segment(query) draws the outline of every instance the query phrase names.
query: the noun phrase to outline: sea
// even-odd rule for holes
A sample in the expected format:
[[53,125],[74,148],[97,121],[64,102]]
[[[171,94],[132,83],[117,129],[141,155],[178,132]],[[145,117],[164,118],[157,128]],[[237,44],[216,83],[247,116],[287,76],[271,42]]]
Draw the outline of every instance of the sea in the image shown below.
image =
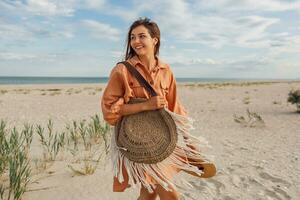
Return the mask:
[[[88,84],[107,83],[108,81],[108,77],[26,77],[16,76],[0,76],[0,85],[5,85],[32,84]],[[266,79],[245,79],[227,78],[229,79],[223,78],[176,78],[176,81],[180,83],[187,83],[216,82],[220,83],[221,82],[226,82],[247,81],[266,81]]]

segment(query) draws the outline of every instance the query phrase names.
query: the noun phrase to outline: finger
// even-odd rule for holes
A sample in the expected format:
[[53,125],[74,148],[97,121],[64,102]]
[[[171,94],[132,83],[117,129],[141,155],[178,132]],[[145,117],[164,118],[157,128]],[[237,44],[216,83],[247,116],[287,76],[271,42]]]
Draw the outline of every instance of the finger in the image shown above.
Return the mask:
[[165,98],[163,97],[160,98],[161,101],[165,101]]

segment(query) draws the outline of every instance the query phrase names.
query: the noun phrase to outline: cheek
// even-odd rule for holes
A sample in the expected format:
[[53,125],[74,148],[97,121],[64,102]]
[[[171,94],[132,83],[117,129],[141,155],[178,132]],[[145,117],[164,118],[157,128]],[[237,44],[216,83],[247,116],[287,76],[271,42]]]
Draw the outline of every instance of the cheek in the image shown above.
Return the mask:
[[133,42],[131,41],[129,43],[131,48],[133,46]]

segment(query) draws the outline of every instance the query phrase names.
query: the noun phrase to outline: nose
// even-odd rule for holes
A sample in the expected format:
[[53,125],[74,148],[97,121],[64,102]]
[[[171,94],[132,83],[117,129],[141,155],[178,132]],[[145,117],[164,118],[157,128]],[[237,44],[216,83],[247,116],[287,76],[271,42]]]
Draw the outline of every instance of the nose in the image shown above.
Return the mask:
[[140,41],[141,40],[137,37],[133,38],[131,40],[132,43],[139,43]]

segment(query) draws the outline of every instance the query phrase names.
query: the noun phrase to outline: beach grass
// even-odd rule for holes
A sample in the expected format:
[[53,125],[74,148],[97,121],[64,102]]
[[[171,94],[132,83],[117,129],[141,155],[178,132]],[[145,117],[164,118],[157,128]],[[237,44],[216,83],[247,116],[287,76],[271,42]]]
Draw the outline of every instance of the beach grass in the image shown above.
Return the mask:
[[[281,83],[284,81],[244,81],[242,82],[222,82],[218,83],[214,82],[210,83],[187,83],[179,84],[179,86],[190,87],[188,88],[200,87],[208,89],[221,89],[225,87],[246,87],[250,86],[267,85]],[[286,81],[284,82],[291,83],[296,83],[300,82],[300,81]],[[256,89],[253,90],[256,91]]]
[[281,105],[283,103],[279,101],[273,101],[272,103],[275,105]]
[[297,109],[297,112],[300,113],[300,90],[291,90],[288,95],[288,97],[287,101],[292,104],[295,104]]
[[249,96],[245,97],[244,97],[242,101],[243,101],[244,104],[250,104],[251,103],[250,98]]
[[244,127],[251,127],[249,128],[258,127],[265,127],[265,123],[261,116],[257,113],[255,112],[251,112],[247,107],[246,112],[246,116],[239,116],[235,114],[233,116],[235,122],[240,124]]
[[[68,135],[69,135],[74,148],[69,150],[74,157],[82,161],[81,166],[77,166],[67,165],[75,175],[86,175],[93,174],[98,166],[100,161],[103,156],[108,154],[109,148],[109,135],[106,133],[110,132],[110,126],[107,124],[102,125],[99,115],[91,116],[89,123],[83,120],[78,123],[75,121],[73,121],[72,125],[67,125]],[[104,146],[104,151],[99,152],[100,146]],[[83,148],[80,149],[78,145],[81,141]]]
[[7,93],[8,91],[9,90],[2,89],[1,91],[0,89],[0,94],[2,94],[2,95]]
[[[26,123],[20,131],[15,127],[8,129],[4,120],[0,120],[0,199],[7,200],[14,199],[21,199],[23,194],[28,191],[27,187],[31,182],[32,176],[41,173],[50,167],[56,160],[59,153],[70,152],[74,157],[70,164],[66,165],[72,170],[73,175],[86,175],[93,174],[98,167],[101,160],[109,151],[109,134],[111,130],[109,125],[100,120],[99,115],[91,116],[88,120],[84,119],[79,121],[72,120],[72,128],[67,123],[63,130],[59,132],[55,130],[53,121],[50,118],[44,128],[41,124],[34,125]],[[41,147],[43,150],[42,157],[31,157],[29,151],[34,137],[38,137]],[[74,162],[78,165],[73,165]]]
[[8,200],[12,199],[19,200],[25,192],[28,184],[30,180],[31,170],[30,165],[30,161],[28,157],[28,150],[25,150],[30,147],[31,139],[31,133],[28,128],[28,127],[20,133],[15,127],[10,131],[10,135],[8,135],[8,131],[6,128],[6,123],[1,119],[0,126],[0,181],[0,195],[1,199],[5,198]]
[[102,87],[94,87],[90,86],[92,87],[76,88],[55,88],[41,89],[37,88],[29,89],[20,88],[16,89],[0,89],[0,95],[3,95],[9,93],[22,94],[24,95],[32,93],[37,93],[43,96],[55,96],[63,94],[70,95],[75,94],[86,93],[89,95],[96,95],[100,92],[102,91]]

